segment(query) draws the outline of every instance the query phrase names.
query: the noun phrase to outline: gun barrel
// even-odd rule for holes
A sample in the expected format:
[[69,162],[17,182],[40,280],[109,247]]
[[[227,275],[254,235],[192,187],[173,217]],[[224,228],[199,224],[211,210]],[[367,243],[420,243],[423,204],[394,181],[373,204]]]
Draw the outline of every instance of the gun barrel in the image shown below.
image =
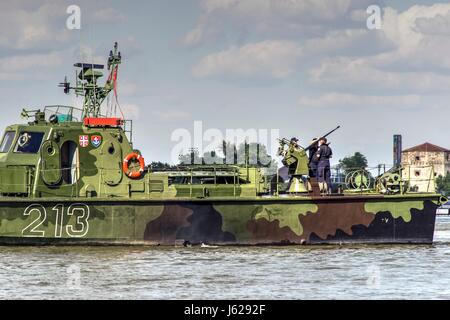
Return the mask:
[[[319,138],[319,140],[323,138],[325,138],[333,133],[338,130],[341,126],[340,125],[338,126],[324,135]],[[316,143],[317,142],[315,142],[311,144],[304,150],[306,151],[312,148]]]
[[340,128],[340,125],[338,126],[334,129],[329,132],[322,137],[320,138],[325,138]]

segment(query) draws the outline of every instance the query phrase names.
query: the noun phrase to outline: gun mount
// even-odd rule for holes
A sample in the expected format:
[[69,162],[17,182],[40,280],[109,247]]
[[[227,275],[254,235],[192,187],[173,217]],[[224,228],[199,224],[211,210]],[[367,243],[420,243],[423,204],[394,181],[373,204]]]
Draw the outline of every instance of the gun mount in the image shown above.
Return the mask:
[[402,180],[401,168],[395,171],[389,171],[383,174],[377,178],[376,183],[376,190],[383,194],[403,194],[408,191],[408,181]]
[[[294,138],[290,140],[283,138],[278,140],[280,145],[278,151],[278,155],[283,157],[282,162],[288,168],[288,172],[291,177],[291,187],[289,188],[289,192],[307,192],[311,188],[305,177],[309,176],[309,158],[307,153],[317,142],[312,143],[305,148],[298,144],[298,139]],[[341,127],[339,126],[320,137],[317,141],[330,135]]]
[[302,181],[302,176],[307,176],[309,171],[308,166],[308,158],[305,150],[301,147],[295,142],[283,138],[279,140],[280,146],[278,152],[279,155],[283,157],[282,162],[288,169],[288,173],[291,177],[289,192],[292,193],[309,192],[305,186],[304,181]]

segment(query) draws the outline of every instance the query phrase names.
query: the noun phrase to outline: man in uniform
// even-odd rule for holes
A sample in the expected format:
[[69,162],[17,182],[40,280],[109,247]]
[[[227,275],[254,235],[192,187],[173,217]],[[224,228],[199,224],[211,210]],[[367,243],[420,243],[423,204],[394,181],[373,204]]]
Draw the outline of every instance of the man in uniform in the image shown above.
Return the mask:
[[317,175],[318,161],[315,157],[316,154],[318,150],[318,140],[319,139],[315,138],[311,141],[309,151],[308,149],[309,155],[309,164],[308,162],[309,170],[309,174],[310,178],[315,178]]
[[298,141],[299,141],[296,137],[292,137],[294,138],[291,138],[290,142],[290,146],[289,147],[293,148],[297,148],[299,147],[298,145]]
[[319,185],[321,192],[325,194],[329,194],[331,187],[331,177],[330,160],[329,160],[332,156],[332,151],[328,144],[326,138],[320,138],[318,144],[318,149],[315,156],[318,162],[318,166],[317,173]]

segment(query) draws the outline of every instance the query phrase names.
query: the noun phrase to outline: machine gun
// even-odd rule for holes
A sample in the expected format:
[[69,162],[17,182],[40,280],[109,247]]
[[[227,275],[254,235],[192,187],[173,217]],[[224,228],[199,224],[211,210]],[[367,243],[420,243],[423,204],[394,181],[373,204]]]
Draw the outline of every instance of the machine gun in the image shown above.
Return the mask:
[[281,139],[277,139],[279,143],[278,154],[280,156],[284,156],[285,152],[285,146],[290,144],[290,140],[286,139],[287,138],[283,138]]
[[[283,139],[278,139],[280,146],[278,150],[278,155],[284,157],[282,162],[285,166],[289,166],[293,165],[297,162],[297,169],[293,171],[299,174],[308,174],[308,159],[305,153],[312,148],[317,142],[312,143],[306,148],[299,146],[299,149],[295,150],[296,149],[292,149],[285,150],[285,146],[291,144],[291,141],[285,138],[281,138]],[[340,126],[338,126],[319,138],[319,140],[328,136],[340,128]]]
[[[327,133],[319,138],[317,141],[311,144],[305,148],[299,145],[299,147],[305,151],[307,151],[313,147],[320,139],[328,137],[330,135],[336,131],[341,127],[339,126],[337,126],[337,127]],[[289,145],[291,142],[291,141],[285,138],[281,138],[283,139],[278,139],[280,146],[280,147],[282,150],[285,145]]]
[[307,151],[313,147],[320,139],[325,138],[330,135],[336,131],[340,128],[340,125],[338,126],[334,129],[322,136],[315,142],[311,144],[307,147],[306,146],[305,151]]
[[286,145],[290,143],[290,140],[286,139],[287,138],[283,138],[281,139],[276,139],[279,141],[280,145]]

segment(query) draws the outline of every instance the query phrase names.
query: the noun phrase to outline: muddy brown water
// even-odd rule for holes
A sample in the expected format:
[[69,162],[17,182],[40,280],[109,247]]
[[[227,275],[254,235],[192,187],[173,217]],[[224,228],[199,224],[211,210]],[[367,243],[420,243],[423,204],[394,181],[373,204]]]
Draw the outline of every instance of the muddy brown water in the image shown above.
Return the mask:
[[0,247],[0,299],[7,299],[450,299],[450,217],[438,217],[436,222],[435,243],[431,245],[314,246],[276,247],[171,247],[167,248],[155,247]]

